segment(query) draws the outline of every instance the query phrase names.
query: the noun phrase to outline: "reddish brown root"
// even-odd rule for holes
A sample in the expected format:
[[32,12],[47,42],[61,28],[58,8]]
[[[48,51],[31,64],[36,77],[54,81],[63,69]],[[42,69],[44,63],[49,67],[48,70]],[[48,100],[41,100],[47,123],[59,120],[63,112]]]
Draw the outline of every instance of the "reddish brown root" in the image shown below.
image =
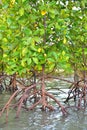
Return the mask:
[[47,96],[48,96],[54,100],[59,106],[59,108],[60,106],[63,114],[64,115],[68,114],[67,113],[67,112],[64,107],[64,106],[60,104],[60,103],[53,95],[48,93],[49,92],[45,92]]
[[[16,117],[19,117],[20,112],[22,107],[24,106],[24,102],[28,101],[26,100],[32,97],[34,98],[34,96],[36,100],[35,100],[34,104],[33,104],[28,108],[25,109],[30,110],[31,110],[35,108],[36,106],[40,104],[41,106],[42,104],[42,110],[50,109],[48,110],[52,111],[55,110],[53,106],[49,104],[49,102],[47,100],[48,97],[54,100],[58,105],[60,107],[63,114],[64,115],[68,114],[67,113],[67,112],[64,107],[54,96],[46,91],[45,90],[45,79],[44,70],[44,66],[42,72],[41,84],[41,88],[37,90],[36,86],[37,84],[35,83],[31,85],[26,87],[25,86],[21,86],[23,87],[21,88],[23,93],[19,100],[17,101],[18,102],[12,105],[13,107],[17,107],[17,110]],[[12,95],[6,104],[3,108],[0,113],[1,116],[2,114],[6,109],[6,119],[8,118],[9,108],[10,105],[11,107],[11,102],[17,94],[21,94],[19,92],[19,90],[16,90]],[[17,82],[16,83],[16,78],[15,75],[12,81],[11,80],[12,84],[10,85],[16,86]],[[39,95],[39,100],[37,100],[37,98]]]
[[19,117],[19,114],[24,100],[26,100],[28,97],[28,95],[23,95],[21,99],[20,100],[20,104],[19,102],[18,109],[16,115],[16,117]]
[[20,99],[17,112],[16,115],[16,117],[19,117],[19,114],[24,100],[25,102],[26,100],[29,96],[29,94],[31,90],[32,89],[37,86],[35,85],[37,84],[34,84],[26,88],[21,98]]
[[55,110],[53,106],[48,104],[46,104],[46,106],[50,111],[54,111]]
[[10,107],[11,102],[17,94],[19,91],[20,90],[16,90],[9,99],[8,101],[3,108],[0,113],[0,118],[6,109],[6,122],[7,122],[9,110],[9,105]]
[[30,107],[26,110],[33,110],[37,105],[41,103],[41,98],[39,101],[35,103]]
[[[79,82],[75,83],[75,85],[71,87],[68,93],[68,96],[65,102],[65,103],[69,101],[70,99],[74,99],[75,103],[75,105],[78,109],[82,109],[82,100],[84,103],[84,107],[83,105],[84,109],[86,105],[86,99],[87,89],[87,85],[85,81],[84,81],[82,85],[80,85],[78,84],[84,80],[80,80],[82,81],[77,81]],[[73,94],[73,96],[70,95]]]
[[[18,116],[20,112],[24,99],[25,100],[28,98],[28,94],[26,93],[30,93],[27,91],[29,91],[37,85],[35,84],[32,85],[26,88],[22,88],[24,89],[24,92],[22,96],[18,102],[16,104],[12,105],[14,107],[18,106],[17,115]],[[12,100],[14,99],[17,94],[19,94],[20,91],[18,90],[16,90],[9,99],[7,103],[5,105],[0,112],[0,116],[2,116],[2,115],[6,109],[6,119],[7,121],[9,110],[9,108],[11,105]]]

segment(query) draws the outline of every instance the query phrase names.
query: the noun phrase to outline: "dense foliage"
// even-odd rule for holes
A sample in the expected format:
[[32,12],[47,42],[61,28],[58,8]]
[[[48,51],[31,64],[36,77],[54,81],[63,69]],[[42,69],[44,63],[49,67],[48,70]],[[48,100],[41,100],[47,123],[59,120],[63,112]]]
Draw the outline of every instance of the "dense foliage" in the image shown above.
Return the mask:
[[86,0],[84,0],[81,2],[77,0],[78,1],[63,1],[65,0],[59,1],[54,1],[56,0],[49,1],[43,0],[45,1],[39,0],[35,1],[29,0],[6,0],[8,1],[2,0],[0,4],[0,13],[1,11],[0,18],[0,54],[1,52],[0,59],[0,71],[3,71],[9,74],[17,73],[21,75],[22,74],[27,72],[33,69],[33,70],[40,71],[42,70],[42,65],[45,64],[46,70],[44,71],[49,72],[53,70],[57,70],[61,69],[66,70],[66,69],[70,71],[71,70],[70,66],[75,67],[73,66],[77,66],[76,69],[86,70],[86,58],[85,58],[87,54],[86,44],[87,24],[87,20],[86,16],[87,12],[86,6],[87,4]]
[[76,69],[86,70],[87,65],[86,64],[86,57],[87,53],[86,44],[87,36],[86,38],[87,30],[87,17],[86,19],[87,10],[86,6],[87,4],[86,0],[83,0],[81,3],[79,0],[73,1],[63,1],[65,0],[59,1],[54,1],[56,0],[49,1],[43,0],[45,1],[39,0],[35,1],[29,0],[6,0],[8,1],[2,0],[0,4],[0,13],[1,11],[0,18],[0,54],[1,52],[0,59],[0,71],[3,71],[9,74],[12,74],[16,72],[20,74],[20,75],[27,72],[28,71],[33,69],[34,70],[39,71],[42,69],[42,65],[45,64],[46,69],[46,73],[47,72],[54,70],[62,69],[66,69],[68,68],[70,72],[70,64],[73,68],[73,66],[77,66]]
[[64,11],[60,9],[64,6],[60,4],[55,1],[50,2],[44,1],[46,2],[40,1],[30,1],[24,0],[20,1],[10,0],[7,1],[2,1],[1,5],[0,26],[0,43],[1,43],[0,47],[1,53],[0,57],[1,61],[1,65],[3,66],[4,72],[11,74],[18,72],[20,75],[27,72],[28,71],[33,69],[38,71],[42,69],[42,65],[45,64],[47,72],[51,71],[55,68],[56,69],[59,65],[59,68],[63,67],[65,62],[67,62],[68,58],[68,54],[66,55],[65,55],[68,49],[67,50],[65,43],[66,43],[67,25],[67,21],[66,23],[67,16],[64,16]]

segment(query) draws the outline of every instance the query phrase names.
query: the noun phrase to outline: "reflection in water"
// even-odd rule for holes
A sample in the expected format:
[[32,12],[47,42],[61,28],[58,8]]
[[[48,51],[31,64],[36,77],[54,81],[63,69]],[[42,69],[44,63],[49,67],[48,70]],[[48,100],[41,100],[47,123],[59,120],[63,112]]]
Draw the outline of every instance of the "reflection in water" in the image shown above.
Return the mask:
[[[76,108],[67,108],[68,112],[69,110],[69,115],[65,117],[66,116],[62,116],[62,112],[61,114],[57,108],[56,111],[50,112],[44,112],[39,109],[36,108],[35,110],[27,112],[23,110],[21,111],[20,118],[15,118],[16,113],[15,115],[16,110],[10,110],[9,115],[9,121],[6,125],[4,122],[5,122],[5,114],[4,112],[3,117],[0,118],[0,130],[87,130],[87,109],[85,110],[81,110],[77,111]],[[67,96],[66,94],[61,92],[53,91],[53,94],[60,99],[60,101],[64,100],[64,96],[68,97]],[[0,105],[1,105],[0,107],[3,106],[3,105],[9,97],[9,95],[0,95]],[[58,81],[59,85],[60,88],[60,84],[63,84],[62,88],[66,93],[67,91],[67,89],[65,89],[64,88],[64,83],[59,83]],[[65,87],[66,88],[66,86],[69,86],[69,84],[65,84]],[[54,84],[58,85],[57,83],[53,83],[54,86]]]

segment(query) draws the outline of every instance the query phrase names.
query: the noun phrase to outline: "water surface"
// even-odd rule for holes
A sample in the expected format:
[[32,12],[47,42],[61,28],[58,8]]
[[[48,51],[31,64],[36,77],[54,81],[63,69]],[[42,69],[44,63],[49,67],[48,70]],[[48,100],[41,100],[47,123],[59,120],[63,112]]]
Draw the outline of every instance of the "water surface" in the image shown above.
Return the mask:
[[[9,113],[8,123],[6,125],[5,120],[5,114],[4,112],[3,117],[0,118],[0,130],[87,130],[87,109],[78,111],[75,107],[69,108],[66,110],[70,113],[66,116],[63,116],[59,109],[58,108],[58,107],[54,102],[56,110],[52,112],[46,111],[46,112],[39,110],[41,109],[36,108],[32,111],[27,112],[24,110],[21,111],[20,116],[19,118],[15,118],[16,114],[16,110],[10,110]],[[66,86],[68,89],[69,85],[70,84],[66,84],[63,82],[61,82],[57,84],[57,82],[56,80],[53,84],[54,87],[59,87],[59,89],[61,84],[62,88],[62,90],[66,93],[64,93],[60,91],[53,90],[49,90],[49,92],[51,92],[60,100],[62,104],[64,104],[63,102],[66,96],[67,96],[66,94],[68,90],[67,88],[66,90]],[[1,96],[0,94],[0,107],[3,106],[6,101],[9,97],[11,95],[6,94],[2,94]]]

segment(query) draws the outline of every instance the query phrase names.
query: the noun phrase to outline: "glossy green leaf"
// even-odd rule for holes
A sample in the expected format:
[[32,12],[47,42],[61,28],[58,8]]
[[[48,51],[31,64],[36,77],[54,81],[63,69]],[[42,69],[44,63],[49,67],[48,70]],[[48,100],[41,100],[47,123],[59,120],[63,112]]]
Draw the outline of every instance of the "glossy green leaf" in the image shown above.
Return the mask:
[[24,8],[20,8],[19,11],[20,16],[23,16],[24,14]]
[[39,62],[37,57],[33,57],[32,59],[35,64],[38,64]]

